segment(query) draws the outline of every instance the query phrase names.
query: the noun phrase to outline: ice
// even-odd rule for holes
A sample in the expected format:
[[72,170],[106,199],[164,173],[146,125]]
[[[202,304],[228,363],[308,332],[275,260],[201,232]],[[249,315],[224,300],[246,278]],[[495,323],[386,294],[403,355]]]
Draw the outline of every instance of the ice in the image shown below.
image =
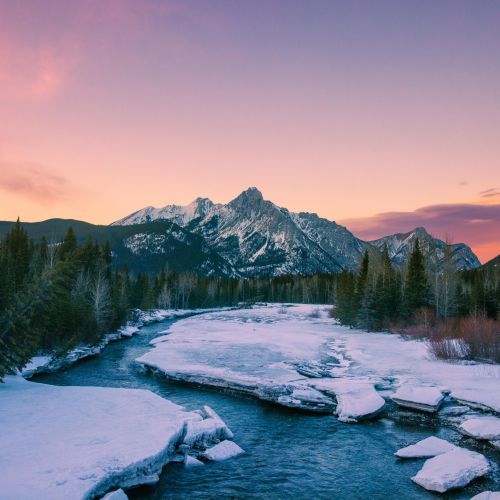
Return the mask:
[[500,492],[485,491],[485,492],[480,493],[471,498],[470,500],[500,500]]
[[453,450],[457,447],[447,441],[433,436],[427,438],[420,441],[415,444],[400,449],[394,454],[400,458],[425,458],[434,457],[448,452]]
[[152,349],[138,360],[153,371],[158,371],[172,379],[238,391],[287,406],[325,413],[334,412],[336,401],[323,392],[324,397],[306,390],[313,387],[310,381],[326,379],[325,375],[343,379],[375,381],[380,386],[392,391],[396,387],[419,387],[424,389],[413,398],[421,402],[420,409],[434,409],[436,399],[430,398],[433,407],[427,408],[430,394],[442,399],[441,388],[449,389],[451,397],[467,404],[500,412],[500,366],[480,363],[449,362],[438,360],[431,354],[426,341],[406,339],[394,334],[365,332],[340,326],[336,321],[323,314],[318,318],[313,313],[322,306],[269,304],[247,309],[214,312],[181,320],[172,325],[162,337],[155,339]]
[[2,488],[0,496],[19,500],[41,498],[54,500],[73,498],[94,498],[119,487],[128,488],[149,481],[158,474],[173,454],[175,445],[182,440],[186,421],[196,415],[148,391],[135,389],[55,386],[25,381],[22,377],[8,376],[0,387],[0,469],[2,473]]
[[336,397],[337,403],[336,413],[340,421],[349,422],[355,422],[364,418],[368,418],[378,414],[383,408],[385,403],[384,399],[380,396],[374,388],[373,384],[364,381],[336,378],[331,379],[316,379],[310,382],[311,385],[327,394],[331,394]]
[[204,463],[197,459],[191,456],[187,455],[186,454],[184,461],[185,468],[186,467],[195,467],[204,465]]
[[421,470],[411,479],[415,482],[426,489],[442,493],[452,488],[464,487],[476,478],[486,475],[491,468],[487,460],[482,454],[457,447],[456,449],[427,460]]
[[224,440],[218,444],[208,449],[200,455],[204,458],[211,461],[222,461],[227,459],[232,458],[245,453],[245,451],[232,441]]
[[20,374],[24,377],[29,378],[43,370],[52,360],[52,356],[44,355],[40,355],[32,358],[30,362],[25,365]]
[[105,495],[101,500],[128,500],[128,497],[122,489],[118,489]]
[[187,422],[187,431],[184,439],[184,443],[191,447],[206,447],[212,444],[225,439],[233,439],[233,434],[220,417],[209,407],[205,405],[204,410],[207,417],[205,420],[200,419],[193,419]]
[[470,419],[461,424],[460,429],[463,433],[476,439],[494,441],[500,440],[500,418],[492,417],[482,417]]
[[392,400],[401,406],[428,412],[436,412],[438,409],[444,398],[442,391],[436,387],[414,386],[404,385],[397,390],[392,396]]

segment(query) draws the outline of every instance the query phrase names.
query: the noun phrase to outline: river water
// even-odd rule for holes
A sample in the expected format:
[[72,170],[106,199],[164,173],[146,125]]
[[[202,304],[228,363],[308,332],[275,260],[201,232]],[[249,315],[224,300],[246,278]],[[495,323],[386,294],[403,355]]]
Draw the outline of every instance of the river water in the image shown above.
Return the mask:
[[143,487],[128,492],[131,499],[241,498],[346,499],[373,499],[468,498],[484,490],[499,490],[498,470],[491,479],[481,479],[464,489],[448,495],[431,494],[409,480],[423,464],[422,460],[398,461],[392,454],[400,447],[411,444],[432,434],[457,442],[460,438],[456,432],[448,429],[433,428],[430,419],[423,425],[398,422],[385,418],[362,424],[343,424],[333,416],[321,416],[293,411],[251,398],[175,383],[142,373],[133,361],[150,349],[148,342],[171,324],[171,320],[162,323],[145,326],[135,337],[109,344],[100,355],[83,361],[64,371],[35,377],[34,381],[58,385],[103,386],[148,389],[190,410],[199,409],[206,404],[212,407],[223,419],[235,434],[234,440],[248,453],[234,459],[187,469],[181,464],[170,464],[165,467],[158,484],[152,487]]

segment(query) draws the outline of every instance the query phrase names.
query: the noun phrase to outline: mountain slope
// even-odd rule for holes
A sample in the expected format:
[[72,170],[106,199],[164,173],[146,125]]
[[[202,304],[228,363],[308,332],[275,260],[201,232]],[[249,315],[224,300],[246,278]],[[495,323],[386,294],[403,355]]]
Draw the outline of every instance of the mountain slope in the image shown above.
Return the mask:
[[[446,243],[443,241],[432,236],[422,227],[418,227],[412,231],[405,233],[399,233],[391,235],[375,240],[369,242],[381,251],[386,244],[392,262],[397,266],[401,266],[405,265],[414,246],[416,240],[418,237],[420,246],[423,252],[427,257],[430,265],[433,269],[438,269],[442,267],[445,255]],[[462,243],[451,244],[451,258],[454,265],[459,270],[476,268],[481,265],[477,257],[468,246]]]
[[[378,259],[384,244],[388,245],[391,260],[400,267],[406,263],[417,236],[421,241],[423,250],[429,255],[432,266],[438,268],[442,265],[446,243],[429,235],[422,227],[408,233],[391,235],[368,243],[357,238],[346,228],[312,213],[293,213],[263,198],[262,194],[257,188],[249,188],[227,204],[215,204],[206,198],[198,198],[187,206],[169,205],[162,208],[147,207],[117,221],[112,225],[120,225],[169,220],[174,221],[189,231],[203,237],[209,246],[243,275],[267,275],[274,276],[289,274],[334,273],[343,269],[356,270],[366,249],[373,259]],[[463,244],[452,245],[453,261],[458,269],[469,269],[481,265],[469,247]]]
[[[198,274],[208,276],[212,275],[229,277],[237,275],[232,266],[208,246],[202,237],[187,231],[176,224],[168,221],[164,221],[137,225],[115,226],[93,225],[82,221],[61,219],[51,219],[46,221],[34,223],[22,223],[25,229],[30,237],[38,242],[44,235],[51,241],[58,242],[62,240],[69,227],[73,228],[79,242],[82,243],[90,236],[101,243],[108,241],[113,252],[113,264],[119,268],[126,264],[132,272],[149,272],[158,273],[166,264],[172,272],[192,271]],[[14,222],[0,222],[0,236],[4,235],[11,228]]]
[[190,231],[203,236],[209,245],[244,275],[269,275],[274,276],[286,274],[334,273],[346,268],[355,270],[359,264],[363,251],[370,246],[355,237],[344,227],[310,213],[293,213],[263,198],[262,194],[257,188],[250,188],[225,205],[215,204],[205,198],[199,198],[185,207],[171,205],[158,209],[148,207],[118,221],[114,225],[165,219],[174,220]]

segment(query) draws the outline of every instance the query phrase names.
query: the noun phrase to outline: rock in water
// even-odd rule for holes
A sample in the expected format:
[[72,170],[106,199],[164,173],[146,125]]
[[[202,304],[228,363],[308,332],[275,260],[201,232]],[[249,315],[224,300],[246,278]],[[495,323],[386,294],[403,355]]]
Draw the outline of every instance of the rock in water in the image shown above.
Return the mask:
[[225,440],[202,453],[201,456],[209,460],[214,461],[220,461],[235,457],[241,454],[245,453],[245,451],[235,443],[229,440]]
[[403,407],[422,411],[430,413],[436,412],[444,399],[444,396],[440,389],[436,387],[414,386],[401,386],[392,396],[392,400],[398,405]]
[[416,483],[428,490],[435,491],[443,493],[452,488],[464,487],[476,478],[483,476],[490,472],[491,468],[487,460],[482,454],[457,447],[456,449],[427,460],[421,470],[411,479]]
[[484,440],[495,441],[500,440],[500,418],[492,417],[480,417],[467,420],[460,426],[460,431],[467,435],[480,440]]
[[457,447],[445,440],[432,436],[411,445],[400,449],[394,454],[400,458],[428,458],[440,455],[456,449]]

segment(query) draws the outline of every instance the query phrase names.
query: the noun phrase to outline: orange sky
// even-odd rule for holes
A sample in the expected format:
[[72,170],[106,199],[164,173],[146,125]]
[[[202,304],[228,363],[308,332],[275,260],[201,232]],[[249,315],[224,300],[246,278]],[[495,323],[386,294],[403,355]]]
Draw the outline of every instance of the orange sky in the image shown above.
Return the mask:
[[[106,224],[146,205],[184,204],[201,195],[224,203],[249,186],[258,186],[269,200],[293,210],[312,211],[331,219],[348,223],[355,233],[366,238],[406,229],[401,226],[425,220],[435,233],[470,243],[483,261],[500,253],[500,197],[494,189],[500,187],[500,10],[494,3],[448,2],[339,2],[259,1],[253,2],[124,0],[68,2],[51,0],[0,3],[0,219],[33,221],[54,217],[74,218]],[[445,212],[425,208],[447,206]]]

